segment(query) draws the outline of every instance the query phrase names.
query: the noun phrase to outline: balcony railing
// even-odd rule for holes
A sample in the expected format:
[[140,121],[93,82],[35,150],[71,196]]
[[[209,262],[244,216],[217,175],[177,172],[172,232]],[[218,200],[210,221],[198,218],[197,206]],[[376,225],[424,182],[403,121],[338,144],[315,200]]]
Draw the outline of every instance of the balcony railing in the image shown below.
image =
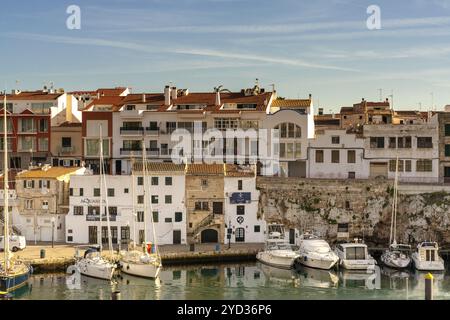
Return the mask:
[[144,131],[144,128],[142,127],[131,128],[121,127],[120,130],[120,134],[123,135],[143,135]]
[[146,148],[147,155],[148,155],[152,157],[158,157],[160,154],[160,149],[158,148]]
[[160,131],[160,128],[158,127],[146,127],[145,130],[147,135],[159,135]]
[[37,133],[37,129],[36,128],[33,128],[29,129],[25,129],[27,130],[19,129],[18,134],[35,134]]
[[75,151],[75,150],[74,146],[68,146],[66,147],[60,147],[60,153],[71,153]]
[[120,154],[123,155],[142,155],[142,149],[123,148],[120,148]]
[[[97,215],[90,214],[86,215],[86,221],[100,221],[100,215]],[[116,215],[109,215],[109,220],[112,221],[116,221]],[[102,221],[107,221],[107,216],[105,215],[103,216],[102,217]]]

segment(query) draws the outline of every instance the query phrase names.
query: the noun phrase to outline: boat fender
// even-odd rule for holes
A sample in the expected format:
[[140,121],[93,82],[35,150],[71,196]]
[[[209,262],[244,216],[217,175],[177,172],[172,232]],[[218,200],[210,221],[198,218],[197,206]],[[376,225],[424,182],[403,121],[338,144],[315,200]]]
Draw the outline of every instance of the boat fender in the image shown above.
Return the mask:
[[31,276],[34,272],[34,270],[33,266],[30,266],[30,267],[29,271],[30,269],[29,273]]

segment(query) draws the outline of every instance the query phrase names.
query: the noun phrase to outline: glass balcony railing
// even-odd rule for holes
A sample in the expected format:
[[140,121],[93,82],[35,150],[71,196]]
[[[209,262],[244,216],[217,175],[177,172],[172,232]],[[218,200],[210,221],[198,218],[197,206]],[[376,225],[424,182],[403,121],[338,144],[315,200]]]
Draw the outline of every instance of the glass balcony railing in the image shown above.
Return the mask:
[[142,135],[144,132],[144,128],[142,127],[131,127],[133,128],[125,127],[121,127],[120,130],[120,134],[123,135]]

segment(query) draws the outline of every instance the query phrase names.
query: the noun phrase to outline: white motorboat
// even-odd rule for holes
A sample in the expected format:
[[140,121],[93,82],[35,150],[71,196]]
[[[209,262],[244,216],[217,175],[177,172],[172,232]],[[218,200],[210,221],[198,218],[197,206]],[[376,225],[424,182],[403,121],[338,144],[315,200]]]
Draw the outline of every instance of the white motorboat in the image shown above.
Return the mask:
[[293,250],[292,246],[284,237],[284,226],[277,224],[268,224],[268,238],[266,241],[265,250],[258,252],[257,257],[258,260],[264,263],[275,267],[288,269],[292,268],[294,264],[294,260],[299,257],[299,254]]
[[397,244],[394,242],[381,256],[380,261],[381,259],[382,263],[388,267],[396,269],[404,269],[408,267],[411,263],[411,259],[410,255],[411,247],[408,245],[401,244]]
[[405,269],[410,265],[411,261],[410,255],[411,247],[405,244],[397,244],[396,239],[396,219],[397,215],[398,183],[398,156],[396,162],[396,167],[394,185],[394,192],[392,205],[391,220],[390,232],[389,247],[381,256],[381,260],[383,264],[391,268],[400,269]]
[[313,268],[328,270],[332,268],[339,260],[339,258],[326,241],[310,233],[305,233],[300,236],[300,243],[298,252],[300,256],[295,260],[304,265]]
[[162,266],[161,261],[159,255],[155,254],[144,253],[136,250],[124,252],[120,261],[121,268],[122,272],[132,275],[142,277],[148,278],[152,278],[156,279],[160,272]]
[[339,258],[339,265],[345,269],[354,270],[360,270],[373,271],[375,268],[376,262],[373,257],[368,254],[368,250],[367,245],[356,240],[355,242],[351,243],[343,243],[336,246],[335,252]]
[[444,260],[439,255],[438,250],[439,250],[437,242],[428,241],[430,242],[423,242],[417,245],[417,251],[412,254],[411,257],[414,263],[416,269],[420,271],[445,271]]
[[83,275],[90,277],[107,280],[111,280],[113,276],[116,266],[112,263],[102,257],[100,251],[98,247],[91,247],[86,250],[83,257],[78,259],[75,263],[75,268]]

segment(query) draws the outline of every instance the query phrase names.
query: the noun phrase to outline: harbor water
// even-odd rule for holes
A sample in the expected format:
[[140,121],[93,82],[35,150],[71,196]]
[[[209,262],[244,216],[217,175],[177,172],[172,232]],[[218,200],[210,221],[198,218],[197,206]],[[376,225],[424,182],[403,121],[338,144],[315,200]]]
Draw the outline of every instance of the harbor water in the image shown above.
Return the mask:
[[[111,283],[107,281],[62,273],[37,274],[31,277],[27,286],[21,288],[14,293],[13,299],[56,300],[86,299],[93,300],[110,300],[112,291],[120,291],[122,299],[144,300],[171,299],[239,299],[243,300],[276,299],[392,299],[424,299],[424,273],[413,270],[403,271],[396,271],[377,266],[374,273],[340,271],[328,271],[306,268],[295,270],[286,270],[274,268],[257,262],[214,265],[200,265],[168,267],[163,269],[159,280],[144,279],[122,274]],[[443,273],[434,273],[434,299],[450,299],[450,269]]]

